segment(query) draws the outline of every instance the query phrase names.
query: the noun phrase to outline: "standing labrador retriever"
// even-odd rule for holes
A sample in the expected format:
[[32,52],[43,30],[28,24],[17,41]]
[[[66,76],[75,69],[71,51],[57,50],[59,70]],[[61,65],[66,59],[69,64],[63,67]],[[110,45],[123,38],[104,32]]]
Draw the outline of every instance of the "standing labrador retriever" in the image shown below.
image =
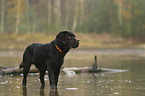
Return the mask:
[[27,76],[30,68],[33,63],[39,70],[40,72],[40,78],[39,76],[42,85],[45,85],[44,78],[46,71],[48,71],[49,80],[50,86],[51,89],[55,89],[57,88],[57,84],[61,67],[64,61],[64,57],[68,51],[72,48],[75,48],[79,46],[79,40],[75,38],[75,35],[70,31],[61,31],[56,37],[56,39],[50,43],[45,44],[39,43],[34,43],[28,46],[25,51],[23,55],[23,60],[19,67],[20,67],[20,70],[23,66],[23,80],[22,85],[25,86],[26,86],[27,80]]

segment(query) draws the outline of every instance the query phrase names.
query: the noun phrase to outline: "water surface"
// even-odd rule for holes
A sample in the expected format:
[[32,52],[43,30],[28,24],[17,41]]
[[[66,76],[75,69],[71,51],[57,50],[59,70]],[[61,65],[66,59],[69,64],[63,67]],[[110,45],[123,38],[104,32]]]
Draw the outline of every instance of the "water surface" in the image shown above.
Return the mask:
[[[144,71],[145,65],[145,56],[144,58],[145,50],[143,49],[106,49],[98,50],[74,50],[70,52],[69,53],[65,58],[64,67],[84,67],[93,65],[94,55],[98,55],[98,66],[102,68],[115,69],[123,70],[127,70],[127,72],[106,72],[96,73],[66,74],[62,72],[61,72],[59,80],[58,88],[57,92],[56,90],[50,90],[49,84],[48,81],[48,77],[46,74],[45,79],[46,85],[45,87],[41,87],[38,77],[40,77],[36,74],[32,75],[31,74],[28,76],[28,80],[27,87],[22,87],[21,84],[22,79],[22,75],[12,75],[0,76],[0,96],[144,96],[145,92],[145,74],[144,76],[145,70]],[[9,67],[14,66],[18,66],[22,59],[22,51],[0,51],[0,66]]]

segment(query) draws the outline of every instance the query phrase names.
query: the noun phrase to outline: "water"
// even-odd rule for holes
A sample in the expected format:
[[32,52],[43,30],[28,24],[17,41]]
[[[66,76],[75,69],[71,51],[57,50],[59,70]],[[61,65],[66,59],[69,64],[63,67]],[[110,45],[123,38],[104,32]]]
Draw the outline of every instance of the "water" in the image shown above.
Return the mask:
[[[56,90],[50,90],[49,84],[48,81],[48,77],[46,74],[45,79],[46,84],[45,88],[41,86],[38,77],[40,76],[36,75],[29,75],[28,78],[27,87],[23,87],[21,86],[22,82],[22,75],[16,75],[18,76],[12,75],[0,76],[0,96],[144,96],[145,92],[145,74],[144,76],[145,70],[144,71],[145,65],[145,59],[144,55],[145,51],[144,49],[106,49],[108,50],[103,49],[101,50],[74,50],[70,52],[69,53],[65,58],[64,67],[84,67],[93,65],[94,55],[98,55],[98,65],[102,68],[114,69],[123,70],[127,70],[127,72],[110,72],[92,73],[70,74],[66,74],[62,72],[61,72],[59,80],[58,88],[57,92]],[[0,51],[0,66],[9,67],[14,66],[18,66],[22,59],[22,51]]]

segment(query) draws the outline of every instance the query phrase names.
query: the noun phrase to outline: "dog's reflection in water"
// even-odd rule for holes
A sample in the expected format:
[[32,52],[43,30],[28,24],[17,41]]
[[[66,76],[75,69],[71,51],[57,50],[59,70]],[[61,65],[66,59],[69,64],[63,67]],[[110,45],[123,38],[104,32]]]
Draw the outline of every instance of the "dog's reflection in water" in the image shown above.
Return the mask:
[[23,92],[23,96],[27,96],[27,87],[25,86],[23,87],[22,88]]
[[[59,96],[58,91],[57,89],[50,89],[49,96]],[[41,86],[40,89],[40,96],[46,96],[46,95],[44,90],[45,86]]]
[[51,89],[49,93],[49,96],[59,96],[58,91],[58,90]]
[[[54,89],[50,89],[49,94],[49,96],[59,96],[58,91],[59,90]],[[40,89],[40,96],[48,96],[45,94],[47,94],[44,90],[45,86],[41,86]],[[23,92],[23,96],[28,96],[27,89],[27,87],[25,86],[23,87],[22,88]]]

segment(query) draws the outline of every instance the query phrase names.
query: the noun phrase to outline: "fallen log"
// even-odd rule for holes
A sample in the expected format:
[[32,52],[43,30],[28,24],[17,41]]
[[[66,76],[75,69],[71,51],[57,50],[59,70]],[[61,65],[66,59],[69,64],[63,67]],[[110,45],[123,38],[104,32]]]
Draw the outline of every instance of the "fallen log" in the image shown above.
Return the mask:
[[[94,69],[92,72],[92,67],[75,67],[71,68],[65,68],[61,69],[61,72],[67,74],[73,74],[86,73],[90,72],[91,73],[105,72],[113,73],[122,72],[127,72],[127,70],[122,70],[114,69],[100,68],[99,68],[94,72]],[[18,75],[23,73],[23,70],[18,68],[19,67],[14,67],[12,68],[8,68],[1,71],[0,70],[0,75],[6,75],[13,74]],[[30,69],[29,73],[39,73],[38,69],[33,69],[35,68],[31,69]]]
[[[80,73],[91,72],[95,72],[90,70],[92,68],[90,67],[78,67],[80,68],[75,67],[73,68],[65,68],[61,69],[62,72],[67,73],[70,71],[72,71],[76,73]],[[0,75],[4,75],[15,74],[22,74],[23,72],[23,70],[18,68],[19,67],[10,67],[12,68],[6,68],[1,70],[3,71],[0,71]],[[37,69],[33,69],[35,68],[31,69],[30,68],[29,73],[37,73],[40,71]],[[97,71],[96,69],[96,72],[100,72],[101,70],[102,69],[98,69]]]
[[[7,68],[2,68],[0,72],[0,75],[4,75],[13,74],[19,74],[23,73],[23,69],[19,69],[19,67],[9,67]],[[29,73],[38,73],[40,71],[37,69],[31,68],[33,69],[29,70]]]
[[[68,73],[68,71],[72,71],[76,73],[89,72],[99,72],[102,70],[98,68],[97,65],[97,56],[95,56],[94,62],[92,66],[93,67],[82,67],[76,68],[78,67],[70,68],[62,68],[61,71],[65,72],[63,73]],[[21,69],[18,68],[20,67],[0,67],[0,75],[16,74],[20,74],[23,73],[23,70]],[[29,73],[38,73],[39,71],[39,70],[35,68],[36,69],[32,68],[29,70]]]
[[94,72],[101,72],[101,69],[99,68],[96,70],[92,70],[92,67],[75,67],[71,68],[65,68],[61,70],[64,71],[66,73],[69,71],[74,71],[76,73],[84,73],[91,72],[89,73]]
[[[92,66],[93,67],[79,67],[67,68],[63,68],[62,67],[61,72],[68,74],[72,73],[79,74],[77,73],[82,73],[95,72],[93,73],[102,72],[126,72],[126,70],[119,70],[113,69],[99,68],[97,65],[97,56],[95,56],[94,62]],[[23,69],[19,69],[19,67],[0,67],[0,75],[16,74],[22,74],[23,73]],[[31,68],[29,71],[29,73],[38,73],[39,71],[39,70],[35,68]]]

